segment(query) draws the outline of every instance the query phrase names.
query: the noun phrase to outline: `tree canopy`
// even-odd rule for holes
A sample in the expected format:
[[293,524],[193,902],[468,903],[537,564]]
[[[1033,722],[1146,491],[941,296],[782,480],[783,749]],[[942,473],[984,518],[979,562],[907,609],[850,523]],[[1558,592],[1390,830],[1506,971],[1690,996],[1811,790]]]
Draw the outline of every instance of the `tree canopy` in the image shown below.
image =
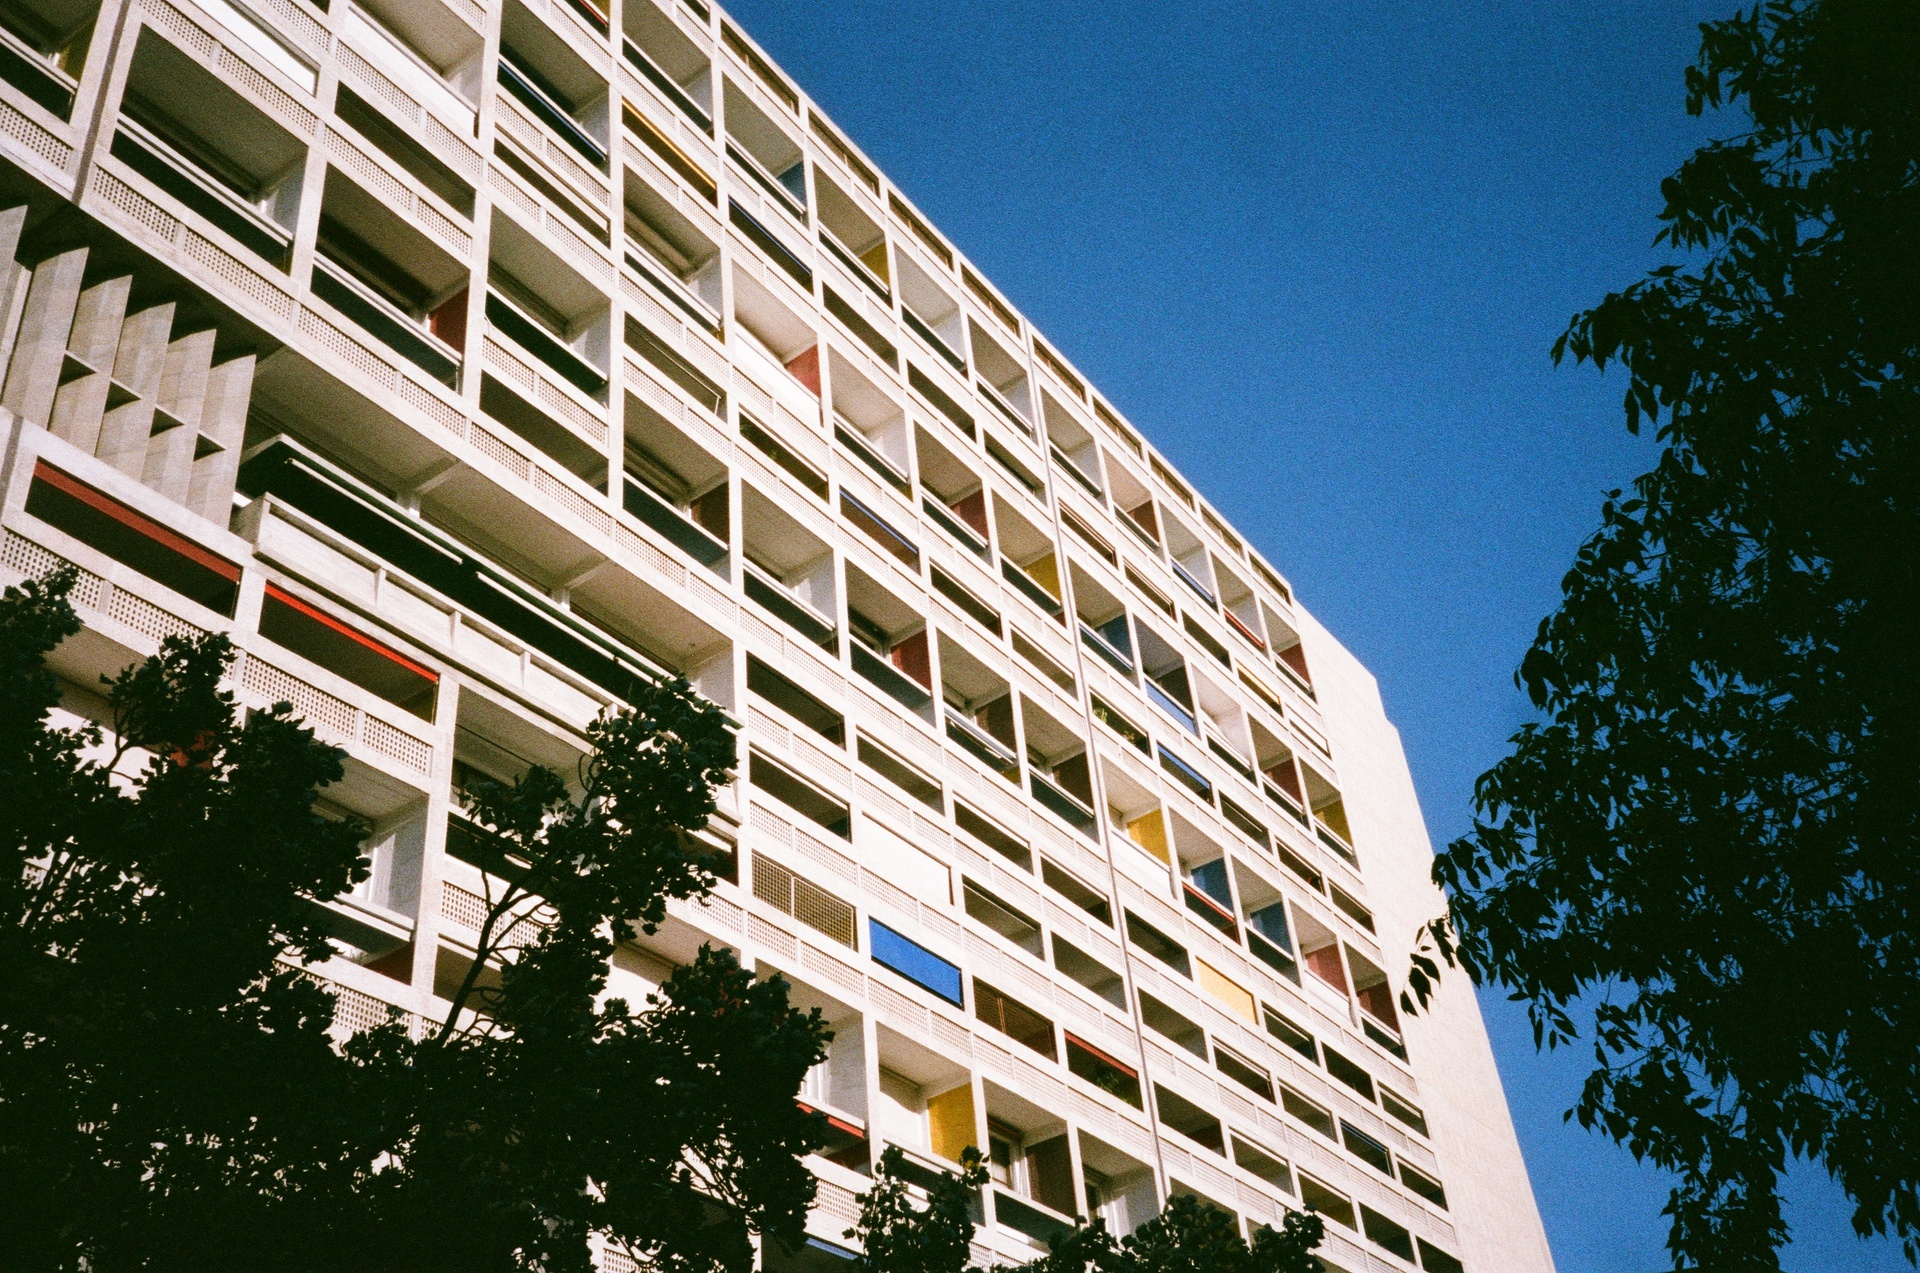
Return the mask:
[[[1117,1240],[1098,1217],[1054,1239],[1047,1255],[1017,1267],[1017,1273],[1320,1273],[1324,1265],[1312,1253],[1324,1236],[1324,1222],[1314,1213],[1288,1211],[1281,1228],[1262,1227],[1250,1243],[1241,1237],[1233,1217],[1186,1194],[1171,1198],[1165,1210]],[[972,1217],[973,1195],[989,1178],[976,1149],[963,1150],[960,1172],[941,1172],[924,1182],[924,1202],[910,1186],[902,1152],[893,1146],[882,1155],[875,1183],[863,1197],[860,1220],[847,1235],[863,1244],[855,1273],[964,1273],[976,1227]]]
[[1657,466],[1607,499],[1517,677],[1539,715],[1477,784],[1475,826],[1435,860],[1449,906],[1414,965],[1409,992],[1423,1000],[1447,959],[1528,1003],[1538,1042],[1566,1044],[1590,1010],[1595,1065],[1571,1114],[1679,1177],[1666,1210],[1676,1267],[1773,1270],[1786,1233],[1777,1185],[1795,1157],[1820,1162],[1853,1199],[1858,1231],[1896,1233],[1913,1260],[1920,1227],[1920,835],[1920,719],[1911,662],[1920,598],[1920,7],[1888,0],[1777,0],[1703,26],[1698,60],[1686,73],[1688,111],[1739,110],[1739,130],[1698,150],[1663,186],[1662,242],[1675,259],[1576,317],[1552,351],[1623,375],[1626,426],[1657,430]]
[[0,596],[0,817],[7,857],[0,879],[0,1197],[0,1243],[19,1269],[256,1268],[265,1258],[306,1270],[414,1268],[589,1270],[595,1241],[684,1273],[743,1267],[754,1235],[797,1244],[815,1184],[799,1160],[824,1130],[793,1098],[827,1037],[818,1015],[793,1011],[783,979],[758,979],[726,953],[704,948],[642,1006],[605,996],[615,944],[662,921],[667,900],[706,893],[721,861],[689,834],[704,825],[735,755],[723,716],[679,681],[635,688],[632,704],[591,726],[592,757],[572,781],[537,766],[512,783],[475,782],[468,794],[467,851],[487,869],[486,921],[472,969],[442,1022],[393,1022],[335,1045],[334,997],[306,969],[334,954],[320,905],[366,877],[362,825],[319,813],[315,798],[343,775],[341,752],[318,742],[286,704],[242,713],[220,683],[233,651],[223,637],[172,641],[105,687],[104,727],[56,728],[50,714],[64,696],[44,657],[77,627],[63,574]]

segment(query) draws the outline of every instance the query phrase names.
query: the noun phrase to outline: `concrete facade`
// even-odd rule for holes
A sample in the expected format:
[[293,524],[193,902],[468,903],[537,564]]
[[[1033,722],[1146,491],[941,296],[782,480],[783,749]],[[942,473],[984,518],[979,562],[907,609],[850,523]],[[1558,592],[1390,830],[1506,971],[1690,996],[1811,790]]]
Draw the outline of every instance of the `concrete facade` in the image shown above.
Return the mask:
[[1328,1215],[1330,1268],[1535,1273],[1553,1267],[1478,1012],[1458,977],[1427,1016],[1403,1022],[1395,1004],[1415,927],[1437,911],[1428,840],[1400,745],[1371,677],[1303,608],[1287,584],[726,15],[695,0],[331,0],[54,0],[0,4],[1,573],[7,583],[73,562],[86,630],[57,654],[80,713],[97,678],[180,632],[230,632],[243,702],[290,701],[351,759],[331,801],[373,823],[374,878],[331,906],[342,1029],[403,1014],[430,1021],[471,962],[482,875],[462,847],[462,781],[578,759],[584,724],[639,677],[681,672],[740,723],[741,771],[707,834],[734,851],[735,877],[616,959],[614,992],[640,997],[704,940],[789,978],[839,1033],[801,1098],[833,1119],[809,1250],[769,1266],[833,1265],[879,1149],[896,1143],[929,1168],[978,1145],[994,1164],[976,1256],[984,1263],[1028,1260],[1078,1214],[1130,1230],[1176,1193],[1195,1193],[1255,1228],[1305,1205]]

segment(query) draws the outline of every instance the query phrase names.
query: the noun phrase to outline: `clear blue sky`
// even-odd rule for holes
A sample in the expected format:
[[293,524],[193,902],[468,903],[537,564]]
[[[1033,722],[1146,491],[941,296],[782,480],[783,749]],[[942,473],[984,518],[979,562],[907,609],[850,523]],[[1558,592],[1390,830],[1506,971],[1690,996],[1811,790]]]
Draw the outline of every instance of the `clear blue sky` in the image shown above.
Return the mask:
[[[920,206],[1291,577],[1302,599],[1375,673],[1403,735],[1433,837],[1441,842],[1465,829],[1472,782],[1524,716],[1511,674],[1608,488],[1629,482],[1653,453],[1623,432],[1617,387],[1586,369],[1553,369],[1546,352],[1570,315],[1652,265],[1659,182],[1712,128],[1684,115],[1681,77],[1703,20],[1732,10],[1729,3],[1130,3],[1021,5],[842,0],[834,5],[737,0],[731,11]],[[1561,1123],[1584,1071],[1581,1056],[1536,1059],[1519,1012],[1483,998],[1527,1160],[1561,1273],[1665,1269],[1664,1183],[1607,1142]],[[1907,1267],[1891,1244],[1854,1240],[1837,1193],[1815,1172],[1793,1181],[1791,1273],[1850,1273]]]

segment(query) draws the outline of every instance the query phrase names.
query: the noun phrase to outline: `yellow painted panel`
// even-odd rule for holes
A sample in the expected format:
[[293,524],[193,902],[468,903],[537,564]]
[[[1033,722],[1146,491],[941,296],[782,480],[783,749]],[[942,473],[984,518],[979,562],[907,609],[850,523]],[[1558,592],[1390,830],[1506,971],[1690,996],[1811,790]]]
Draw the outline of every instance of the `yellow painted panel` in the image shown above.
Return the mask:
[[972,1088],[969,1082],[927,1100],[931,1148],[936,1155],[953,1162],[959,1163],[963,1149],[976,1147],[975,1112]]
[[1165,825],[1160,813],[1157,809],[1130,822],[1127,827],[1129,837],[1142,848],[1164,863],[1170,861]]
[[1202,960],[1196,960],[1199,982],[1203,989],[1246,1020],[1258,1024],[1259,1019],[1255,998],[1249,991]]

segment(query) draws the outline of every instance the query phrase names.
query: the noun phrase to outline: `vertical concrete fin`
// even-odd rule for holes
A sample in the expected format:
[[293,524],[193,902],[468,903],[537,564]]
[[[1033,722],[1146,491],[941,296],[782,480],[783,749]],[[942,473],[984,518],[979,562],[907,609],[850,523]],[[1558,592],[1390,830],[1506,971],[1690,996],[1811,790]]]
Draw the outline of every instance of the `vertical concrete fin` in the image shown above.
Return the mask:
[[113,382],[132,397],[106,410],[94,454],[136,477],[142,472],[174,316],[175,305],[167,303],[133,313],[123,324],[114,366]]
[[187,502],[191,510],[224,526],[228,518],[243,445],[256,356],[249,354],[214,366],[210,372]]
[[207,392],[217,332],[209,328],[180,338],[170,343],[161,380],[153,431],[148,441],[141,473],[142,482],[175,502],[185,503],[189,492],[192,469]]
[[30,423],[46,425],[60,381],[88,254],[87,248],[77,248],[47,259],[33,268],[20,327],[4,386],[0,391],[0,403]]
[[130,275],[100,281],[83,289],[78,298],[68,349],[65,382],[58,388],[47,424],[52,433],[91,453],[94,449],[111,392],[113,371],[133,281]]

